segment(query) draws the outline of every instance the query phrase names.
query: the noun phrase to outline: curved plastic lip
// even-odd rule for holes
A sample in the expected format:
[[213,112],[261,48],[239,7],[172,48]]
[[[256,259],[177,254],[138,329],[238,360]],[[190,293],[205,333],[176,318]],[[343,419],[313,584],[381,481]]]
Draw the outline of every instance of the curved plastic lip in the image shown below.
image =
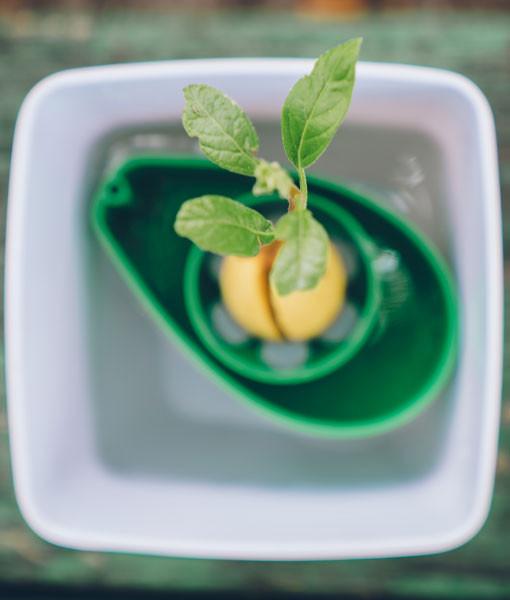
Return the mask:
[[[409,84],[438,83],[456,91],[469,101],[477,116],[477,136],[481,149],[481,161],[477,166],[481,173],[483,196],[486,201],[483,208],[484,232],[491,241],[484,259],[484,270],[487,275],[486,295],[488,308],[485,315],[486,346],[491,352],[491,359],[485,366],[480,397],[484,399],[485,413],[481,422],[480,465],[477,486],[480,490],[468,518],[461,525],[435,536],[419,536],[409,540],[370,541],[346,546],[341,540],[308,544],[306,548],[272,544],[270,548],[263,542],[248,545],[210,542],[204,539],[189,543],[185,540],[173,540],[163,543],[147,538],[135,539],[128,534],[113,540],[108,534],[74,532],[48,520],[38,507],[32,493],[32,478],[27,423],[27,398],[29,393],[24,370],[25,343],[21,334],[27,326],[22,310],[25,294],[23,225],[28,207],[26,197],[30,168],[29,150],[37,111],[49,94],[56,90],[81,84],[107,83],[156,78],[223,74],[234,77],[240,74],[303,75],[314,62],[310,59],[276,58],[185,60],[82,68],[65,71],[48,76],[31,89],[22,105],[16,125],[11,165],[7,222],[5,298],[6,380],[11,454],[16,495],[23,514],[31,526],[43,537],[55,543],[80,548],[239,559],[281,560],[322,559],[416,555],[449,550],[466,542],[480,530],[488,514],[494,480],[499,423],[502,374],[503,318],[503,275],[499,181],[494,121],[487,99],[475,84],[462,75],[441,69],[388,63],[358,63],[358,78],[376,82],[388,80]],[[356,114],[352,111],[351,121],[356,122]]]

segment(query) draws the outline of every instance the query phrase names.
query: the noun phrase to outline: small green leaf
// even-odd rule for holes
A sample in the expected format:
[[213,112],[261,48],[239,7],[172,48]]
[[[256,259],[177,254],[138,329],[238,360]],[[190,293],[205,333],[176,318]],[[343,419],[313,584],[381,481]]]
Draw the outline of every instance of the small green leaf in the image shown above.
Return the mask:
[[255,156],[259,146],[259,139],[251,121],[241,108],[232,100],[215,88],[204,84],[192,84],[183,89],[186,103],[182,118],[183,126],[190,137],[198,137],[201,151],[213,162],[225,169],[243,175],[253,176],[258,162]]
[[223,196],[213,195],[205,195],[183,203],[176,217],[174,228],[178,235],[188,238],[202,249],[222,255],[255,256],[259,251],[261,245],[269,243],[274,239],[273,225],[258,212],[234,200]]
[[286,170],[282,168],[278,162],[274,161],[270,163],[261,158],[255,170],[256,182],[253,187],[253,195],[259,195],[270,194],[277,190],[280,197],[284,199],[289,199],[291,194],[291,189],[295,186],[294,182]]
[[299,169],[312,165],[327,148],[346,115],[351,100],[355,79],[355,68],[362,40],[361,38],[355,38],[328,51],[318,58],[310,75],[304,77],[295,84],[285,101],[282,112],[282,138],[285,151],[290,161]]
[[315,287],[324,274],[326,269],[328,246],[328,236],[324,228],[313,216],[309,210],[294,210],[283,216],[277,223],[275,229],[275,237],[284,242],[282,248],[278,253],[271,271],[271,279],[280,295],[285,295],[294,291],[311,289]]

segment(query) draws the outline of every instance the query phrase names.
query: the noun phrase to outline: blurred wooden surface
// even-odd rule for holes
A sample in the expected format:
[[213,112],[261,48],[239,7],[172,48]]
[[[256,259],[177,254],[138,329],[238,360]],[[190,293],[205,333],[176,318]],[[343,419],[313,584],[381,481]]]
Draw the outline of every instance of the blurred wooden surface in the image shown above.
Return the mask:
[[[372,15],[365,12],[348,14],[348,18],[328,17],[324,19],[296,14],[256,12],[163,13],[97,10],[92,13],[37,13],[27,10],[0,13],[0,200],[4,217],[12,133],[16,113],[25,94],[40,79],[51,72],[71,67],[117,62],[208,56],[314,56],[341,40],[359,33],[365,37],[362,59],[428,65],[456,70],[473,79],[485,92],[494,110],[497,125],[503,199],[506,267],[505,282],[510,279],[509,247],[510,201],[510,13],[407,12]],[[449,597],[453,598],[510,597],[510,444],[509,355],[506,351],[503,414],[497,480],[491,516],[480,534],[463,548],[447,554],[413,559],[281,564],[174,559],[79,552],[54,547],[38,539],[23,522],[14,499],[9,462],[4,383],[0,380],[0,581],[41,583],[171,590],[217,590],[352,593],[368,598],[380,595],[391,597]]]

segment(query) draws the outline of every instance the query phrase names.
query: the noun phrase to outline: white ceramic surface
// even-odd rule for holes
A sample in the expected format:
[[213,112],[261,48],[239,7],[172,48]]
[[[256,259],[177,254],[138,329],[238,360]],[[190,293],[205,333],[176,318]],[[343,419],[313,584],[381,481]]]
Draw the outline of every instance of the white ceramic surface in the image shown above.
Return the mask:
[[191,82],[210,82],[229,93],[261,124],[263,153],[281,159],[277,130],[269,125],[278,119],[282,101],[295,79],[310,69],[310,60],[186,61],[93,68],[56,74],[37,85],[24,102],[16,128],[9,195],[6,293],[7,376],[10,436],[17,498],[27,522],[43,537],[58,544],[79,548],[242,559],[318,559],[407,555],[443,551],[465,542],[478,531],[486,517],[492,493],[499,417],[502,345],[502,286],[500,212],[494,128],[491,112],[481,92],[463,77],[443,71],[397,65],[361,64],[352,108],[345,126],[316,169],[330,177],[372,189],[377,199],[403,212],[433,239],[453,267],[462,306],[462,344],[456,376],[447,392],[413,423],[395,432],[367,440],[318,440],[277,427],[210,384],[179,354],[142,311],[104,255],[90,231],[88,213],[92,190],[121,140],[140,130],[148,143],[167,127],[170,150],[183,151],[189,143],[178,125],[182,104],[182,87]]

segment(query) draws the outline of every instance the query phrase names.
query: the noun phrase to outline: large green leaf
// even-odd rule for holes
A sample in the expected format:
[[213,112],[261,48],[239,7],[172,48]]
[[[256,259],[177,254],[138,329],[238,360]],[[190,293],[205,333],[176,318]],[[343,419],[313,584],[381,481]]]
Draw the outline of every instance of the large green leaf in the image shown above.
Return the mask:
[[298,81],[291,90],[284,104],[282,112],[282,138],[285,151],[290,161],[300,170],[313,164],[327,148],[347,113],[351,100],[355,79],[355,67],[362,41],[362,38],[355,38],[328,51],[318,58],[311,73]]
[[227,170],[244,175],[253,176],[259,160],[255,156],[259,146],[258,136],[251,121],[241,108],[232,100],[215,88],[204,84],[192,84],[183,89],[186,103],[182,118],[183,125],[189,136],[198,138],[201,150],[212,162]]
[[294,210],[283,216],[275,226],[275,237],[284,242],[276,258],[271,271],[271,280],[280,295],[285,295],[294,291],[311,289],[315,287],[325,272],[326,268],[328,248],[328,236],[324,228],[313,216],[309,210]]
[[178,235],[188,238],[202,249],[222,255],[255,256],[259,251],[261,245],[269,243],[274,239],[273,225],[258,212],[234,200],[223,196],[213,195],[205,195],[183,203],[176,217],[174,227]]

